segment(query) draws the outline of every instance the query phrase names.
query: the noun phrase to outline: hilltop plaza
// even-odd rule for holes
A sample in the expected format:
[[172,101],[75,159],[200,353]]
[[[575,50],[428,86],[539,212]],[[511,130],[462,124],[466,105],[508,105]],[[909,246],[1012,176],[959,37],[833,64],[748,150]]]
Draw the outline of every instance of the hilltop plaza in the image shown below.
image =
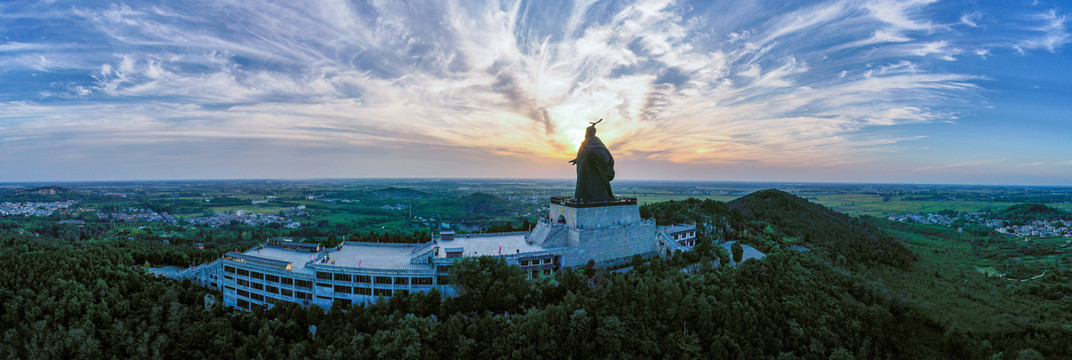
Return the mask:
[[559,216],[541,219],[531,232],[455,235],[445,232],[438,238],[420,245],[355,242],[345,242],[334,248],[325,248],[319,244],[272,238],[261,245],[243,252],[228,252],[221,259],[169,275],[177,279],[188,278],[200,285],[223,292],[223,304],[247,310],[270,307],[281,302],[297,303],[306,306],[315,304],[326,309],[335,304],[368,303],[383,297],[404,296],[412,292],[426,292],[434,288],[445,296],[455,296],[456,292],[450,281],[449,270],[454,261],[467,257],[494,256],[522,269],[531,277],[553,276],[560,270],[584,265],[591,260],[602,268],[627,263],[635,254],[647,257],[670,254],[677,250],[688,251],[695,242],[695,225],[656,227],[653,220],[641,220],[634,199],[621,199],[622,205],[579,207],[552,203],[551,213]]
[[600,268],[624,265],[637,255],[644,257],[667,256],[678,250],[687,251],[695,244],[696,228],[693,224],[657,227],[653,219],[641,219],[636,198],[613,197],[609,184],[613,177],[613,158],[595,135],[594,122],[573,163],[578,167],[577,193],[572,197],[551,197],[549,213],[529,232],[482,234],[456,234],[452,231],[442,231],[438,236],[423,244],[400,244],[345,242],[336,247],[326,248],[319,244],[275,238],[244,252],[228,252],[220,259],[169,275],[175,279],[188,278],[198,284],[222,291],[224,305],[243,309],[266,308],[285,302],[328,308],[336,304],[368,303],[383,298],[436,289],[444,296],[456,296],[457,292],[451,283],[450,268],[458,259],[486,256],[499,257],[511,265],[520,267],[531,278],[551,276],[564,269],[578,267],[591,262]]

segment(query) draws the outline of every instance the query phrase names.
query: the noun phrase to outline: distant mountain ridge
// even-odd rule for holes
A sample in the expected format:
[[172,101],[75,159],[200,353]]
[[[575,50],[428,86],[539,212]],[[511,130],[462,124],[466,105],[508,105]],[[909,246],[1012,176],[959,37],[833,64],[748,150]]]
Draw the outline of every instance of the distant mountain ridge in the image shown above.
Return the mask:
[[729,202],[727,206],[747,218],[768,222],[787,234],[803,239],[806,244],[824,249],[833,256],[842,255],[851,260],[886,264],[903,267],[909,265],[915,257],[905,246],[872,225],[786,192],[774,189],[768,189],[755,192]]

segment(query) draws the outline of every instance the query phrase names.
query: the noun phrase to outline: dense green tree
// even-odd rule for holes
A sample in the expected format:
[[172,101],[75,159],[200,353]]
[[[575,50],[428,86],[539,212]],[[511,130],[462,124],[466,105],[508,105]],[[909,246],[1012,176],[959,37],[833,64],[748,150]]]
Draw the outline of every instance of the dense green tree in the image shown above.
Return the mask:
[[[460,296],[443,300],[438,292],[408,294],[372,304],[325,309],[282,304],[266,311],[244,312],[218,306],[206,312],[200,300],[211,291],[192,284],[152,277],[140,265],[145,262],[206,261],[218,256],[224,245],[246,241],[244,233],[264,235],[255,229],[214,229],[197,236],[221,240],[211,251],[132,240],[69,240],[0,234],[0,296],[0,356],[10,358],[326,358],[331,359],[424,358],[754,358],[803,359],[1060,358],[1072,353],[1072,334],[1066,329],[1072,271],[1056,271],[1034,283],[984,277],[973,270],[938,272],[930,262],[892,263],[877,260],[880,253],[900,254],[895,246],[870,247],[878,220],[832,217],[805,204],[805,215],[778,213],[800,211],[795,200],[776,197],[769,204],[751,205],[754,212],[745,215],[721,202],[693,200],[645,205],[645,211],[660,218],[696,223],[700,233],[695,250],[666,258],[634,259],[632,270],[621,274],[592,266],[563,270],[548,278],[530,279],[519,269],[496,257],[463,259],[451,270]],[[926,238],[961,239],[961,247],[978,243],[997,254],[999,246],[1026,252],[1000,236],[957,238],[955,232],[889,224],[882,231]],[[730,262],[730,253],[714,242],[726,238],[748,242],[770,241],[768,257],[732,268],[713,266]],[[974,309],[992,303],[1001,310],[996,317],[1000,327],[969,326],[970,318],[957,317],[949,303]],[[929,297],[899,292],[892,281],[907,272],[926,274],[909,280],[935,296]],[[781,249],[794,236],[820,250],[800,253]],[[861,242],[840,250],[826,247]],[[936,296],[961,296],[957,303]],[[790,218],[805,223],[784,226]],[[838,241],[825,236],[850,236]]]
[[517,312],[521,310],[521,306],[531,295],[532,287],[523,271],[518,266],[510,266],[502,258],[487,256],[476,258],[465,258],[455,263],[451,268],[452,281],[460,295],[447,304],[459,310],[478,310],[482,309],[494,312]]

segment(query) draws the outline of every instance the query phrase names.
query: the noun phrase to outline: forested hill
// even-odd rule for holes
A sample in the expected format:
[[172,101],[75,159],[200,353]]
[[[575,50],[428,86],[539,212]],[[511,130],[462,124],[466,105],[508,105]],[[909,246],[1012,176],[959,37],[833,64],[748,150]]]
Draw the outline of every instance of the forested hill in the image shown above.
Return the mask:
[[[103,358],[430,359],[567,358],[654,359],[1067,359],[1072,352],[1072,296],[1072,270],[1062,269],[1028,282],[984,275],[973,262],[995,250],[996,232],[983,238],[951,229],[871,218],[855,220],[781,191],[767,189],[729,203],[692,199],[642,205],[641,214],[660,223],[695,222],[699,231],[694,250],[648,259],[636,256],[627,272],[585,266],[531,281],[525,271],[499,257],[465,258],[450,268],[450,279],[461,295],[443,299],[436,290],[399,295],[373,303],[334,306],[329,310],[284,302],[267,311],[246,312],[219,306],[204,310],[204,295],[223,295],[192,283],[153,277],[140,266],[164,244],[149,247],[144,239],[57,238],[43,231],[40,237],[0,232],[0,318],[0,358],[89,359]],[[763,248],[769,256],[731,266],[728,252],[714,240],[737,240]],[[908,252],[898,243],[876,232],[875,225],[910,243],[920,257],[909,266],[897,269],[882,262]],[[802,252],[781,250],[801,242],[818,251]],[[241,234],[218,247],[243,246]]]
[[501,197],[485,193],[477,192],[460,198],[459,202],[469,215],[490,215],[501,214],[511,212],[511,202]]
[[756,192],[729,202],[729,207],[748,220],[769,223],[778,231],[800,239],[809,246],[821,248],[834,257],[840,255],[851,261],[859,261],[871,264],[880,263],[902,267],[909,266],[914,258],[913,254],[902,244],[868,223],[834,211],[789,193],[774,189],[769,189]]
[[376,197],[390,199],[417,199],[426,197],[428,194],[424,192],[417,190],[405,188],[390,187],[371,191],[370,194]]
[[1065,220],[1072,219],[1072,214],[1064,211],[1040,204],[1017,204],[993,214],[993,218],[1002,219],[1011,224],[1023,224],[1038,220],[1043,220],[1047,221],[1060,219]]

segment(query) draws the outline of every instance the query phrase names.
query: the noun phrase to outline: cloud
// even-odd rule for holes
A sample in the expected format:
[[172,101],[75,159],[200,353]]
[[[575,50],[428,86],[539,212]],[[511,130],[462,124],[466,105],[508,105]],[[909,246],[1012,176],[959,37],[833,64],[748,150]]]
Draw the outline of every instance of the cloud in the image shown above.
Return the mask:
[[1043,49],[1053,53],[1056,48],[1068,43],[1070,36],[1066,29],[1065,24],[1067,21],[1067,17],[1063,15],[1058,15],[1056,11],[1052,9],[1044,13],[1032,15],[1029,18],[1038,24],[1031,26],[1026,29],[1036,33],[1043,33],[1020,41],[1014,46],[1021,51],[1024,50]]
[[945,41],[938,41],[905,47],[905,51],[909,54],[923,57],[933,55],[940,59],[948,61],[952,61],[957,60],[955,56],[961,54],[962,50],[952,46]]
[[884,0],[880,1],[869,1],[863,6],[870,11],[872,16],[881,21],[886,23],[899,30],[934,30],[936,25],[932,24],[930,21],[918,19],[923,7],[936,1],[937,0],[913,0],[909,1],[899,0]]
[[[197,2],[182,6],[134,1],[102,6],[90,4],[43,9],[15,8],[4,16],[27,19],[66,35],[52,43],[18,39],[1,44],[0,72],[46,71],[60,78],[0,105],[0,121],[6,127],[0,143],[6,149],[52,149],[53,143],[103,154],[122,146],[161,147],[211,140],[268,146],[377,148],[385,151],[421,149],[459,154],[473,149],[508,158],[548,159],[569,158],[587,121],[606,118],[599,133],[620,158],[691,164],[755,163],[776,166],[827,166],[851,164],[921,137],[885,131],[903,125],[953,121],[958,115],[948,104],[969,102],[982,91],[976,82],[984,76],[954,72],[931,61],[952,61],[965,52],[988,57],[990,49],[1014,44],[1024,51],[1054,51],[1067,43],[1063,16],[1052,11],[1027,18],[1032,34],[992,40],[960,35],[931,17],[931,1],[828,1],[792,6],[778,13],[752,12],[741,18],[719,18],[717,12],[692,11],[703,5],[663,0],[634,1],[579,1],[562,6],[539,2],[440,2],[421,4],[398,2]],[[979,12],[960,17],[967,30],[979,28]]]
[[38,50],[43,50],[51,48],[52,46],[45,44],[26,43],[20,42],[9,42],[0,44],[0,52],[4,52],[8,53],[13,52],[20,52]]
[[982,16],[982,14],[978,12],[973,12],[971,13],[966,13],[960,17],[960,23],[968,26],[974,28],[979,27],[978,23]]
[[1072,166],[1072,160],[1066,161],[1042,161],[1023,163],[1017,165],[1023,166],[1027,166],[1036,167],[1040,166],[1051,167]]
[[1002,163],[1005,162],[1005,159],[991,159],[987,160],[982,160],[962,162],[941,165],[929,166],[918,168],[912,171],[919,172],[925,172],[929,171],[950,169],[959,168],[969,168]]

